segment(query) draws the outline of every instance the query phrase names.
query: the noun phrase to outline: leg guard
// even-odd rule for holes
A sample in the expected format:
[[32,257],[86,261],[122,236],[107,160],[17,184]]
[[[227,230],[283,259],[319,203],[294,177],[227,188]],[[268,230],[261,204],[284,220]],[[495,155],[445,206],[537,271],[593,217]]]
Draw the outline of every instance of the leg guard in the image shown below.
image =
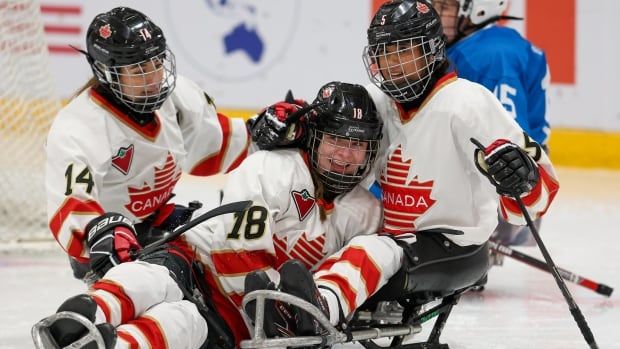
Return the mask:
[[433,292],[449,292],[473,285],[485,276],[489,266],[489,253],[487,244],[480,245],[460,246],[455,244],[443,234],[453,234],[453,231],[438,229],[416,232],[417,241],[411,244],[396,240],[405,252],[401,269],[393,276],[385,286],[381,288],[373,298],[384,300],[397,300],[405,297],[409,294],[428,291]]

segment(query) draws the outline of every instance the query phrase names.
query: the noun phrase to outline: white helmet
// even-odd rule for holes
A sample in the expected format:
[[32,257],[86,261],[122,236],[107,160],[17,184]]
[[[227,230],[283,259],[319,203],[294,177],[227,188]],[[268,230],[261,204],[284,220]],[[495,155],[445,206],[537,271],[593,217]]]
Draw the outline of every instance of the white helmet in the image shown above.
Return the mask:
[[473,25],[477,25],[482,23],[495,17],[500,17],[506,9],[508,4],[508,0],[458,0],[460,6],[458,16],[461,17],[469,18]]

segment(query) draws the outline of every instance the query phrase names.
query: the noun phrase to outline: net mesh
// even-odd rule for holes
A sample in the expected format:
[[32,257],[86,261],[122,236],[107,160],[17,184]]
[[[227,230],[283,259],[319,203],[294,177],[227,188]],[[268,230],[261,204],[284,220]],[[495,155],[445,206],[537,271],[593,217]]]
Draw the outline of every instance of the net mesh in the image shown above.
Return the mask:
[[44,182],[44,144],[46,135],[52,120],[60,107],[60,102],[55,93],[54,83],[50,70],[50,63],[39,2],[34,0],[10,0],[0,2],[0,174],[0,243],[43,240],[50,240],[51,236],[47,228]]

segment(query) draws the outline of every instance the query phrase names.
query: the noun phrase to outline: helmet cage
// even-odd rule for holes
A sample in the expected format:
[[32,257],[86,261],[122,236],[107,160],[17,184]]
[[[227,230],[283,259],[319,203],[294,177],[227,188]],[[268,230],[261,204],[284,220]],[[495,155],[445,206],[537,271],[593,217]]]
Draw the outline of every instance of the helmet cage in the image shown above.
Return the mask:
[[440,37],[430,38],[426,36],[417,36],[415,37],[388,42],[382,42],[372,45],[368,45],[364,48],[363,59],[365,67],[371,82],[400,103],[416,100],[421,97],[428,87],[436,66],[443,57],[443,43]]
[[[353,189],[369,172],[376,158],[381,137],[379,128],[379,136],[372,140],[363,139],[352,137],[348,137],[314,128],[310,128],[309,143],[311,166],[315,172],[327,191],[336,194],[340,194],[345,193]],[[364,152],[363,160],[359,163],[342,161],[335,159],[334,154],[340,151]],[[319,148],[322,142],[329,142],[333,150],[329,153],[321,153]],[[358,166],[357,170],[353,173],[345,173],[349,166]],[[331,165],[326,168],[320,164],[326,162]],[[339,168],[337,171],[333,168],[332,163]]]
[[164,51],[154,56],[133,64],[108,66],[94,59],[92,66],[96,76],[100,82],[107,86],[117,99],[131,110],[140,113],[149,113],[159,109],[174,89],[176,81],[176,66],[174,54],[167,47]]

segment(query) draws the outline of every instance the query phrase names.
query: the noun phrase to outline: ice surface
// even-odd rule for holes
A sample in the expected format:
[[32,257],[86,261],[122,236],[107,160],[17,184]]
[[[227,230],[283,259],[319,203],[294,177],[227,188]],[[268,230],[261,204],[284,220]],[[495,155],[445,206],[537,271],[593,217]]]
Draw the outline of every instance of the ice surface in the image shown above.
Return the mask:
[[[553,278],[548,274],[506,257],[504,266],[491,269],[486,291],[466,295],[454,309],[441,338],[453,349],[472,348],[481,349],[526,348],[560,349],[588,348]],[[569,271],[613,287],[620,287],[620,247],[617,241],[620,231],[620,172],[559,169],[561,188],[556,201],[543,221],[542,238],[556,263]],[[2,283],[0,290],[0,349],[31,348],[30,328],[38,320],[54,312],[63,300],[84,290],[85,286],[72,278],[66,259],[57,248],[43,251],[0,254],[0,279]],[[568,283],[568,287],[584,315],[598,343],[601,348],[620,348],[620,290],[608,298],[580,286]],[[224,179],[220,178],[206,182],[193,178],[184,178],[178,192],[181,202],[192,199],[197,193],[213,204],[219,196],[215,189]],[[522,252],[542,258],[536,247],[518,248]]]

